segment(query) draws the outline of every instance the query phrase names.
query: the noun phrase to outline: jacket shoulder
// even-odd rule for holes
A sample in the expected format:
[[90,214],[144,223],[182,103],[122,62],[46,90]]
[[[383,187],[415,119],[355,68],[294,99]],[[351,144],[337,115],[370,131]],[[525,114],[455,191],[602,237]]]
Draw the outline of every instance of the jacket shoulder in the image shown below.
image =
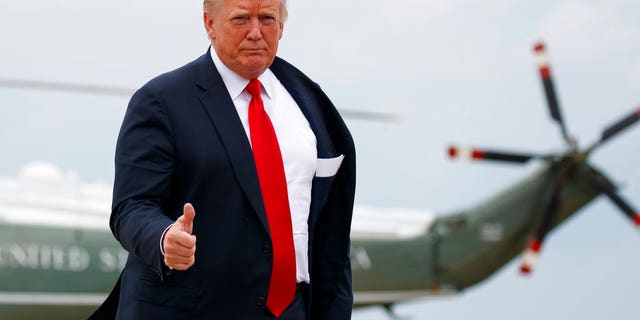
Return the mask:
[[272,71],[278,75],[286,74],[287,76],[292,78],[306,85],[310,85],[316,88],[316,89],[320,89],[320,86],[300,70],[285,60],[277,56],[270,68]]
[[159,75],[153,78],[143,85],[143,88],[151,89],[161,96],[163,96],[167,93],[172,92],[180,92],[187,86],[192,87],[196,84],[198,72],[200,65],[207,56],[206,54],[180,67],[168,72]]

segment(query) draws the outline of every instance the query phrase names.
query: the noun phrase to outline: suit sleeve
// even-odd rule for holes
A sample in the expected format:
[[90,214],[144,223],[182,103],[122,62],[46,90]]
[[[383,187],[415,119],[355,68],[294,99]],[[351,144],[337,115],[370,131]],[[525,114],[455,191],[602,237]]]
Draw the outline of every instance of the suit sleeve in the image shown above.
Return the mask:
[[171,183],[175,162],[175,153],[172,142],[170,125],[163,102],[153,91],[149,84],[147,85],[134,94],[129,104],[118,138],[115,157],[115,176],[112,209],[110,220],[110,227],[115,237],[124,248],[155,270],[162,278],[164,266],[163,258],[159,246],[159,241],[164,231],[172,222],[163,209],[171,199]]
[[[349,258],[349,245],[344,245],[344,237],[348,238],[344,231],[330,230],[327,228],[323,231],[325,236],[317,240],[326,242],[327,246],[322,249],[322,252],[318,252],[314,262],[315,276],[317,276],[313,279],[312,306],[311,320],[347,320],[351,318],[351,313],[353,305],[352,280],[352,271]],[[329,252],[331,243],[336,245],[333,252]]]

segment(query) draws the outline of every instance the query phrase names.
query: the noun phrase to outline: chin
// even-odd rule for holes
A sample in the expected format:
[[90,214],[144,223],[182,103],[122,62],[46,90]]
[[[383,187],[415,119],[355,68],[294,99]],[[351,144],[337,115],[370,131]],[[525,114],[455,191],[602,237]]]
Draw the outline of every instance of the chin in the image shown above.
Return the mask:
[[254,71],[259,74],[263,73],[270,66],[272,62],[272,60],[262,60],[258,61],[253,61],[245,63],[242,63],[243,68],[246,70]]

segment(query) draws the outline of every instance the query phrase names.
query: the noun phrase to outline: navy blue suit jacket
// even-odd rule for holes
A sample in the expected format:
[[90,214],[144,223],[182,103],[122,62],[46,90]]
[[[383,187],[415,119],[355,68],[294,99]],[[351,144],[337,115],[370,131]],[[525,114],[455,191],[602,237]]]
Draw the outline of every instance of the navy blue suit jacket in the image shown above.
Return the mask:
[[[232,101],[210,56],[208,52],[191,63],[151,80],[133,95],[127,110],[118,139],[115,159],[116,169],[112,210],[110,225],[115,237],[130,254],[121,276],[117,309],[117,319],[263,319],[271,269],[270,235],[251,148]],[[311,280],[308,305],[309,319],[349,320],[353,301],[349,252],[349,237],[355,185],[355,150],[350,133],[333,105],[317,85],[298,70],[280,58],[276,59],[270,68],[301,108],[317,138],[318,158],[331,158],[344,153],[345,158],[339,172],[333,177],[314,178],[309,223],[309,252]],[[197,237],[196,264],[186,271],[170,271],[164,265],[158,242],[165,228],[182,215],[183,204],[191,202],[196,210],[193,232]]]

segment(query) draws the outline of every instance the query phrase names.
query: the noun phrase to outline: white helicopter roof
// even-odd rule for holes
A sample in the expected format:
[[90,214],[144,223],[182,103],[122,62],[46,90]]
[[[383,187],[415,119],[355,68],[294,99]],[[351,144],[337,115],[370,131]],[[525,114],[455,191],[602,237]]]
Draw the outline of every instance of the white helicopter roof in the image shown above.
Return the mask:
[[111,197],[111,189],[108,185],[101,183],[80,183],[76,173],[72,171],[65,173],[54,165],[44,162],[34,162],[27,165],[19,171],[16,178],[0,178],[0,223],[9,224],[73,227],[96,229],[108,229],[108,225]]
[[415,237],[423,234],[432,225],[437,216],[432,212],[427,210],[419,210],[390,208],[386,209],[367,206],[360,206],[356,205],[354,209],[351,231],[351,238],[355,240],[376,239],[403,239]]
[[[33,225],[59,227],[76,227],[92,229],[107,230],[110,210],[112,187],[103,183],[81,183],[76,172],[65,172],[54,165],[44,162],[34,162],[27,165],[19,171],[16,178],[0,178],[0,223],[7,224]],[[402,239],[418,236],[428,229],[435,219],[435,215],[428,210],[385,209],[366,206],[355,206],[351,234],[353,240],[372,239]]]

